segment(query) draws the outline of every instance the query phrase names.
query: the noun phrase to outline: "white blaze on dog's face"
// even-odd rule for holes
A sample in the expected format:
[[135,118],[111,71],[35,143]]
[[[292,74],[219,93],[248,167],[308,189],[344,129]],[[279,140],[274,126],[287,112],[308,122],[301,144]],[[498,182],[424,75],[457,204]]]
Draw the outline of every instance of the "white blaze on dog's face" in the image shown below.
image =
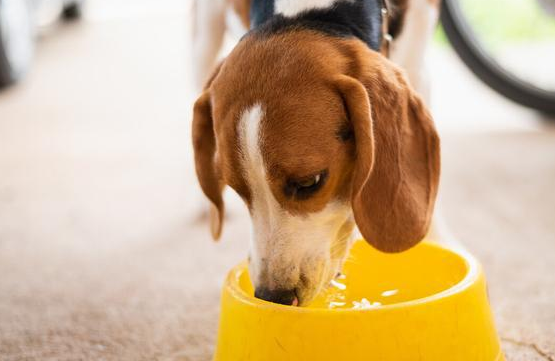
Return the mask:
[[215,238],[220,237],[224,207],[221,193],[224,186],[230,186],[242,197],[249,209],[252,221],[252,236],[249,267],[258,298],[285,304],[307,304],[339,271],[348,251],[355,222],[365,239],[378,249],[389,252],[402,251],[419,242],[427,230],[436,194],[439,174],[439,145],[431,118],[398,69],[363,43],[354,39],[336,39],[305,30],[274,35],[250,34],[241,41],[219,68],[203,94],[195,103],[193,130],[196,171],[203,190],[214,206],[212,231]]
[[[351,235],[354,225],[348,200],[332,196],[320,210],[303,210],[303,203],[310,203],[310,198],[314,197],[325,187],[329,177],[329,164],[311,164],[305,163],[316,155],[309,155],[310,148],[292,155],[297,159],[286,159],[290,150],[279,150],[288,146],[287,141],[272,145],[278,159],[270,159],[264,155],[262,144],[272,142],[272,137],[263,133],[265,116],[262,104],[258,103],[247,108],[242,114],[238,123],[238,134],[243,174],[250,191],[250,210],[252,221],[252,233],[250,249],[250,269],[251,278],[258,293],[270,293],[274,290],[278,290],[278,297],[292,297],[285,291],[291,291],[301,304],[309,302],[322,287],[338,272],[351,241]],[[278,194],[274,195],[271,182]],[[333,138],[329,141],[336,142],[342,141]],[[308,138],[304,144],[311,146]],[[277,136],[288,136],[282,133]],[[321,156],[322,161],[327,157]]]

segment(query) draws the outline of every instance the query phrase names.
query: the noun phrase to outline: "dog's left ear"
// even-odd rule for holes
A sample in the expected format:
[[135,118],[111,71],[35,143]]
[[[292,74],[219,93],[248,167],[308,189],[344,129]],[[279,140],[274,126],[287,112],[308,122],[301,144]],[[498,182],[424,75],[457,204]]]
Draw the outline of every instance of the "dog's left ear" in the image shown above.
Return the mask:
[[422,240],[428,230],[433,210],[438,187],[440,168],[440,157],[439,140],[430,115],[419,97],[408,84],[403,75],[394,65],[380,55],[376,54],[379,59],[374,58],[375,64],[364,64],[359,71],[358,78],[342,75],[337,76],[335,83],[343,98],[354,134],[356,155],[353,177],[351,201],[356,223],[364,238],[377,249],[387,252],[398,252],[408,249]]
[[204,193],[211,202],[210,215],[210,225],[212,236],[215,240],[219,239],[223,227],[224,211],[224,204],[222,194],[224,186],[220,172],[220,168],[217,162],[216,151],[216,139],[214,129],[214,124],[212,114],[211,97],[209,88],[212,81],[217,74],[219,67],[209,81],[204,91],[194,104],[192,131],[193,145],[196,171],[198,180]]

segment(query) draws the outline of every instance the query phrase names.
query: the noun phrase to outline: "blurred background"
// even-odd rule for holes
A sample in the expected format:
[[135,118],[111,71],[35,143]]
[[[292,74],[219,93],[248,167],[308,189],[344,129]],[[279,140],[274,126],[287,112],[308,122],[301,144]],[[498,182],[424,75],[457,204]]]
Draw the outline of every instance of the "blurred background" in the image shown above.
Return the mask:
[[[212,243],[206,222],[198,217],[202,199],[193,171],[190,126],[194,93],[191,76],[191,0],[90,0],[64,3],[60,0],[0,0],[0,163],[0,360],[64,360],[87,359],[118,360],[210,360],[215,339],[220,287],[227,269],[245,257],[249,230],[247,210],[229,193],[229,214],[221,243]],[[437,30],[428,60],[432,84],[432,110],[443,141],[443,172],[440,209],[454,235],[483,262],[488,278],[492,305],[508,360],[555,360],[555,117],[555,53],[555,3],[551,0],[450,0],[448,12],[443,14],[446,28]],[[229,33],[225,47],[230,50],[237,38]]]

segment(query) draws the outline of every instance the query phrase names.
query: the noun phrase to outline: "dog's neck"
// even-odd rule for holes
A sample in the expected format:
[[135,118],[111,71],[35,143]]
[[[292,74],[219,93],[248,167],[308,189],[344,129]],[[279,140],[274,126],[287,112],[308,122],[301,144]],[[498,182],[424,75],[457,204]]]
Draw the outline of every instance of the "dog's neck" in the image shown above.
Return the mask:
[[274,33],[289,30],[296,28],[313,30],[340,37],[356,37],[363,41],[373,50],[379,51],[382,43],[382,10],[383,0],[253,0],[251,6],[251,28],[260,31]]

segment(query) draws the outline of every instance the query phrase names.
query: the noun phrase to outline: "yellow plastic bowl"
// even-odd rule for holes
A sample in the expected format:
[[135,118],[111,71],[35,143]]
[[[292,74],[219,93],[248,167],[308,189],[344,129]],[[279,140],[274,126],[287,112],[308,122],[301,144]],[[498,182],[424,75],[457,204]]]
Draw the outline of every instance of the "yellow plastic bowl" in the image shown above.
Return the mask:
[[[246,263],[241,264],[230,271],[223,289],[218,339],[214,361],[294,361],[370,361],[504,361],[490,309],[483,272],[477,261],[465,252],[448,250],[432,243],[423,243],[406,252],[398,254],[384,254],[359,241],[354,246],[344,268],[346,278],[338,281],[346,286],[344,290],[334,287],[325,292],[308,307],[297,307],[278,305],[254,298]],[[366,309],[355,308],[366,304]]]

